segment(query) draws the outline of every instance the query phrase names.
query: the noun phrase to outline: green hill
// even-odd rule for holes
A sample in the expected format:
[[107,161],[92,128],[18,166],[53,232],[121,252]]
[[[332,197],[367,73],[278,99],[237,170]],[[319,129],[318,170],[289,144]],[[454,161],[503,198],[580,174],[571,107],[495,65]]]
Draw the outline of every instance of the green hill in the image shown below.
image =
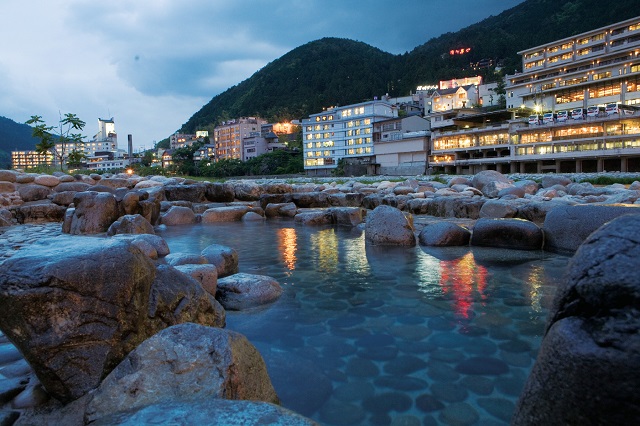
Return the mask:
[[0,116],[0,169],[7,169],[11,167],[11,151],[22,150],[32,150],[39,141],[31,136],[32,128],[25,124],[18,123],[10,119]]
[[[191,117],[182,127],[182,131],[191,133],[198,129],[231,118],[243,116],[259,116],[271,121],[302,118],[329,106],[355,103],[388,93],[392,96],[406,96],[419,85],[434,84],[440,80],[478,75],[469,65],[484,59],[490,59],[502,65],[507,74],[521,68],[518,51],[638,16],[639,0],[618,0],[614,2],[604,2],[600,0],[528,0],[513,8],[454,33],[447,33],[432,39],[403,55],[392,55],[364,43],[344,39],[324,38],[299,47],[270,63],[246,80],[216,96]],[[463,55],[448,55],[451,49],[470,48],[469,52]],[[496,78],[493,69],[484,69],[482,73],[488,81]],[[394,31],[390,29],[381,28],[381,31]]]

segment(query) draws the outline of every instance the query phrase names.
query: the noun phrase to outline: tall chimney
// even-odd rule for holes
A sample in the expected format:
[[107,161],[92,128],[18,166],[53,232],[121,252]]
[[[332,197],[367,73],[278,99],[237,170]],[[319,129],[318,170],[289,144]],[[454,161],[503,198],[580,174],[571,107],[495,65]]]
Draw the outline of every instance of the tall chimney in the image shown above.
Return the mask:
[[133,165],[132,164],[133,151],[132,142],[132,135],[130,134],[128,134],[128,150],[129,166]]

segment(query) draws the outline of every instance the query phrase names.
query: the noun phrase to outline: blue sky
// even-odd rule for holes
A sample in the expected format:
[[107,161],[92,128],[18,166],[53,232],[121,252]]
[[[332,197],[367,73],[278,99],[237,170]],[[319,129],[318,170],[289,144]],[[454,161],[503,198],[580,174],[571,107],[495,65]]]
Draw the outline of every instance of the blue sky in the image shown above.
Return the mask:
[[361,41],[394,54],[404,53],[446,32],[453,32],[517,5],[524,0],[406,0],[399,2],[384,0],[233,0],[114,0],[109,2],[86,0],[1,0],[0,5],[0,38],[3,42],[0,51],[0,115],[22,123],[35,114],[41,115],[51,124],[56,124],[59,113],[74,112],[87,123],[84,134],[89,137],[97,132],[97,119],[114,117],[121,147],[126,144],[127,134],[133,134],[134,146],[149,148],[176,130],[214,96],[249,77],[265,65],[300,45],[324,37],[340,37]]

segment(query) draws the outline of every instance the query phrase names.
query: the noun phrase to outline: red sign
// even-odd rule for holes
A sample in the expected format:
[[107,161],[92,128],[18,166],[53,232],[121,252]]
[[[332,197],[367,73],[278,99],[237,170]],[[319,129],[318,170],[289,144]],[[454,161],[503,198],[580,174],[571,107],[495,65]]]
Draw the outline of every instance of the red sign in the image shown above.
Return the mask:
[[449,51],[449,54],[453,56],[454,55],[460,55],[468,53],[471,51],[471,48],[462,48],[458,49],[453,49]]

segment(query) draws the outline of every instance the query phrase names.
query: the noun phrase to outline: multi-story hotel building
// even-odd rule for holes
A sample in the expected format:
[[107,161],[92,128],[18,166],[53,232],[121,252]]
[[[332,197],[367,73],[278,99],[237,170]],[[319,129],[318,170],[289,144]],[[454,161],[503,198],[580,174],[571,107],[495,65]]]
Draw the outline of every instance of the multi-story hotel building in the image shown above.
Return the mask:
[[321,176],[328,175],[337,167],[339,159],[351,159],[365,163],[373,163],[374,150],[373,137],[373,124],[378,121],[398,117],[397,108],[386,101],[375,100],[342,107],[332,107],[320,113],[310,115],[307,119],[302,119],[304,167],[307,174]]
[[244,139],[250,137],[252,133],[260,133],[261,126],[267,123],[266,120],[253,117],[242,117],[242,118],[231,120],[224,122],[220,125],[215,127],[214,132],[214,143],[216,147],[216,161],[222,159],[236,159],[243,160],[244,146]]
[[638,17],[519,52],[522,56],[523,73],[506,76],[506,101],[510,115],[481,115],[452,118],[452,125],[433,132],[430,164],[452,173],[473,173],[486,169],[493,169],[503,172],[563,172],[640,171],[640,17]]

